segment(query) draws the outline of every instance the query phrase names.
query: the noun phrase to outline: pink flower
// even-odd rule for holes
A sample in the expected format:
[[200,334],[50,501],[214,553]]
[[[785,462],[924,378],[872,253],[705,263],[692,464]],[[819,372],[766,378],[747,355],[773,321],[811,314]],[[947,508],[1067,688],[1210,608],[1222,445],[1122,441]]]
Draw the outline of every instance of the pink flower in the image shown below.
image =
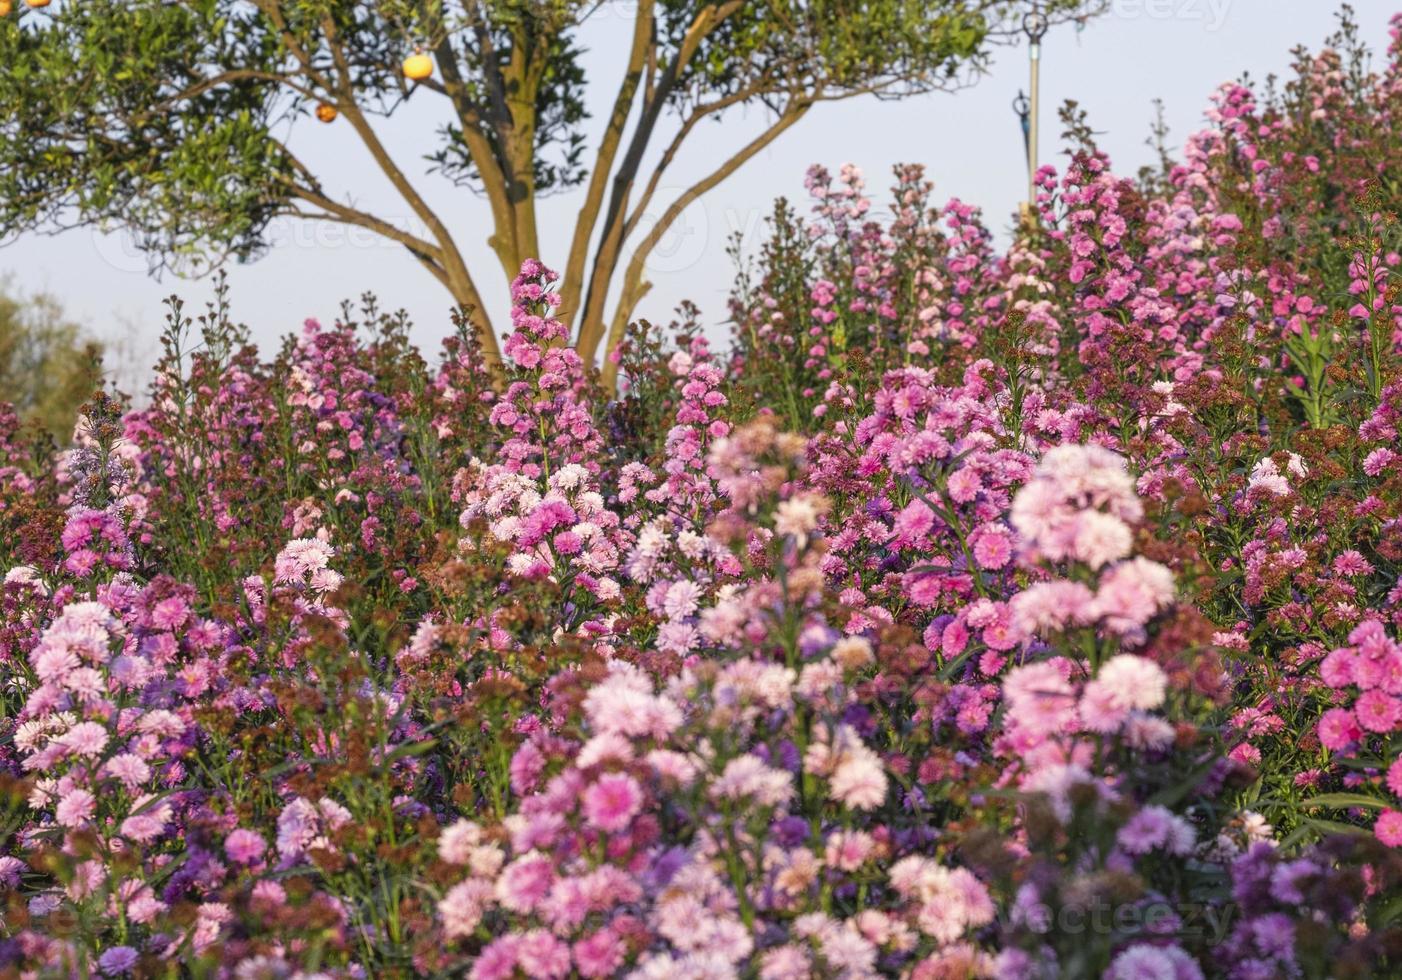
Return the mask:
[[622,964],[626,950],[621,938],[613,931],[606,927],[575,943],[573,950],[574,959],[581,975],[588,978],[602,978],[614,974]]
[[1369,575],[1373,570],[1373,566],[1356,550],[1351,549],[1341,553],[1334,559],[1332,566],[1335,573],[1344,576]]
[[1097,680],[1093,680],[1084,687],[1078,708],[1080,720],[1084,728],[1090,731],[1106,734],[1116,731],[1129,716],[1130,710],[1122,704],[1117,696],[1109,687]]
[[1362,694],[1355,703],[1354,711],[1360,725],[1367,730],[1380,733],[1393,731],[1402,715],[1402,703],[1382,690],[1371,690]]
[[533,742],[527,741],[515,752],[510,763],[509,770],[512,789],[519,794],[524,795],[534,789],[545,767],[546,761],[540,750]]
[[437,909],[447,937],[451,939],[463,938],[472,935],[480,922],[485,908],[491,902],[493,895],[492,884],[482,879],[470,879],[451,888],[438,903]]
[[90,721],[78,723],[62,736],[61,741],[70,753],[76,756],[94,757],[100,754],[108,742],[108,733],[102,725]]
[[61,826],[72,829],[85,825],[95,813],[96,799],[92,793],[83,789],[73,789],[62,796],[55,811],[55,818]]
[[520,937],[514,934],[506,934],[495,939],[484,948],[477,958],[470,974],[471,980],[507,980],[515,975]]
[[768,950],[762,956],[759,974],[760,980],[808,980],[812,975],[812,967],[807,953],[799,946],[789,944]]
[[1014,724],[1034,735],[1048,735],[1064,730],[1075,720],[1076,706],[1073,689],[1067,677],[1067,668],[1057,662],[1049,661],[1019,667],[1006,676],[1003,687],[1010,717]]
[[561,980],[569,974],[571,965],[570,949],[566,944],[541,928],[526,933],[520,938],[517,953],[520,968],[527,976],[544,980]]
[[253,864],[263,855],[267,847],[265,839],[257,832],[243,828],[237,828],[229,834],[225,841],[225,851],[232,862],[243,864]]
[[940,640],[941,647],[946,657],[954,657],[963,651],[967,644],[969,636],[968,631],[964,624],[956,619],[948,624],[942,632]]
[[1121,654],[1112,658],[1102,666],[1096,677],[1096,681],[1105,688],[1111,702],[1128,710],[1151,710],[1163,704],[1168,678],[1159,666],[1146,658],[1130,654]]
[[583,542],[579,535],[572,531],[563,531],[556,534],[551,542],[557,554],[568,556],[578,554],[582,548]]
[[999,603],[995,604],[995,613],[992,619],[983,625],[981,635],[983,642],[990,650],[1004,652],[1014,649],[1023,641],[1024,637],[1012,620],[1011,614],[1006,604]]
[[1320,665],[1320,676],[1324,683],[1333,688],[1340,689],[1354,683],[1353,667],[1355,659],[1354,650],[1345,647],[1334,650],[1324,658]]
[[1398,454],[1390,449],[1380,448],[1372,451],[1365,460],[1363,465],[1364,473],[1371,477],[1376,477],[1398,458]]
[[1084,584],[1067,580],[1055,580],[1035,583],[1008,600],[1014,623],[1025,633],[1045,637],[1070,627],[1089,624],[1096,615],[1091,591]]
[[621,773],[610,773],[600,777],[584,792],[583,803],[584,815],[589,824],[608,833],[613,833],[625,829],[641,807],[643,796],[641,788],[631,776]]
[[1342,708],[1335,708],[1325,712],[1318,724],[1318,735],[1323,746],[1332,751],[1340,751],[1362,738],[1362,731],[1352,711]]
[[1384,809],[1374,824],[1374,833],[1381,842],[1392,847],[1402,846],[1402,811],[1390,809]]
[[1095,599],[1094,609],[1097,616],[1104,619],[1107,627],[1122,635],[1138,631],[1155,615],[1174,601],[1175,587],[1173,575],[1165,566],[1141,557],[1118,563],[1102,575]]
[[897,544],[907,547],[919,546],[934,524],[934,513],[924,501],[917,499],[912,501],[901,511],[897,514],[892,526],[893,535]]
[[966,466],[960,468],[950,475],[947,481],[947,490],[951,499],[959,503],[967,503],[975,499],[982,488],[982,481],[978,473],[970,467]]
[[441,859],[451,864],[466,865],[470,862],[472,853],[482,840],[481,830],[478,825],[465,819],[461,819],[443,829],[438,841],[438,852]]
[[501,904],[513,912],[528,913],[544,899],[555,880],[554,864],[549,858],[536,851],[529,851],[508,865],[497,880],[495,894]]
[[1128,525],[1117,517],[1097,511],[1092,510],[1081,513],[1064,527],[1068,533],[1060,550],[1062,555],[1073,558],[1095,569],[1128,555],[1132,546],[1132,533]]
[[974,543],[973,550],[975,561],[983,568],[996,571],[1006,566],[1011,559],[1013,548],[1011,536],[1000,530],[995,530],[978,535]]
[[829,795],[834,799],[854,809],[871,810],[881,805],[887,795],[888,780],[879,759],[868,749],[863,746],[861,751],[847,752],[831,777]]

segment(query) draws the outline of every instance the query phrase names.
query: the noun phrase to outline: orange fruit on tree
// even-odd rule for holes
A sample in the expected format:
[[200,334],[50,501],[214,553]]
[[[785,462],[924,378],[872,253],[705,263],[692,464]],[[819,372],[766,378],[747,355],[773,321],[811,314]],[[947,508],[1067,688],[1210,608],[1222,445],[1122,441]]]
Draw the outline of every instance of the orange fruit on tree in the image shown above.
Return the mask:
[[24,0],[30,8],[39,8],[48,6],[51,0]]
[[433,63],[431,57],[417,50],[414,54],[405,59],[403,66],[404,75],[411,80],[420,81],[431,76],[433,72]]
[[8,16],[12,10],[12,5],[11,0],[0,0],[0,17]]
[[317,118],[324,123],[331,123],[338,117],[338,110],[332,105],[325,103],[319,103],[316,108],[315,113]]

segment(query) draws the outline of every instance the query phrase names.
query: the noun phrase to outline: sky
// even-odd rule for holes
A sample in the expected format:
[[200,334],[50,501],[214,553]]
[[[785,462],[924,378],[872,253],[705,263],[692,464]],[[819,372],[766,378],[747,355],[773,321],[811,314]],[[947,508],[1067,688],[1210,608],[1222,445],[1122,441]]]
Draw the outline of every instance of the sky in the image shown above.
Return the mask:
[[[725,246],[735,231],[751,252],[762,240],[764,218],[778,195],[801,201],[805,169],[811,164],[860,166],[879,207],[895,163],[924,163],[940,201],[955,196],[982,208],[991,227],[1006,231],[1026,191],[1022,134],[1011,102],[1029,80],[1026,45],[1000,50],[989,73],[968,89],[887,102],[868,98],[820,106],[746,167],[689,209],[647,264],[652,288],[637,315],[664,321],[683,298],[697,302],[713,334],[724,335],[725,301],[736,271]],[[1162,99],[1173,149],[1201,124],[1210,93],[1222,82],[1287,73],[1297,44],[1317,48],[1336,25],[1335,0],[1110,0],[1108,13],[1080,29],[1059,26],[1045,38],[1042,68],[1042,163],[1061,161],[1056,108],[1069,98],[1081,103],[1117,171],[1129,174],[1155,158],[1147,143],[1156,99]],[[266,352],[309,317],[333,320],[342,301],[373,290],[384,307],[406,309],[414,322],[413,338],[429,350],[450,330],[448,294],[401,247],[354,228],[289,221],[275,226],[275,247],[255,263],[228,267],[233,313]],[[175,292],[197,311],[210,297],[209,281],[149,276],[146,261],[123,236],[79,228],[52,237],[28,233],[0,247],[0,266],[21,291],[45,290],[57,296],[72,316],[120,348],[118,373],[134,380],[153,359],[164,316],[163,299]],[[406,214],[344,124],[306,122],[294,133],[293,148],[323,175],[325,186],[391,218]],[[450,225],[499,324],[506,321],[507,289],[485,240],[490,231],[485,201],[425,176],[429,200]],[[697,129],[662,190],[676,193],[758,132],[764,117],[754,112]],[[605,80],[592,92],[604,99],[613,88],[631,28],[624,7],[607,10],[583,34],[589,77]],[[420,168],[437,111],[424,99],[387,125],[386,141],[406,170]],[[580,193],[550,197],[540,207],[544,261],[562,266]],[[1387,46],[1387,21],[1402,0],[1352,0],[1363,33],[1379,65]]]

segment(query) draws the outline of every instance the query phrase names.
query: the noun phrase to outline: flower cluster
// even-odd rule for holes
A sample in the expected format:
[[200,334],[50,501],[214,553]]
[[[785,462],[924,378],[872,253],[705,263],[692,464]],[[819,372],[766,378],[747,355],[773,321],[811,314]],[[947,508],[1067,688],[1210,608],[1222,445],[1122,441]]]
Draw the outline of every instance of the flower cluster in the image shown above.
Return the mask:
[[940,978],[1225,980],[1396,975],[1402,967],[1402,642],[1402,291],[1397,189],[1381,175],[1401,168],[1402,18],[1385,64],[1370,69],[1349,26],[1277,87],[1223,86],[1179,158],[1127,179],[1095,145],[1088,120],[1068,109],[1069,164],[1035,174],[1036,202],[1005,250],[966,203],[938,204],[920,167],[898,167],[890,208],[875,205],[858,168],[809,172],[810,216],[782,203],[731,297],[732,344],[722,350],[689,304],[670,329],[639,324],[598,375],[570,346],[552,272],[533,259],[520,269],[502,362],[485,360],[463,316],[436,361],[414,349],[405,320],[367,303],[327,328],[313,322],[266,359],[219,302],[195,322],[174,308],[145,407],[95,395],[62,453],[0,414],[0,976],[292,977]]

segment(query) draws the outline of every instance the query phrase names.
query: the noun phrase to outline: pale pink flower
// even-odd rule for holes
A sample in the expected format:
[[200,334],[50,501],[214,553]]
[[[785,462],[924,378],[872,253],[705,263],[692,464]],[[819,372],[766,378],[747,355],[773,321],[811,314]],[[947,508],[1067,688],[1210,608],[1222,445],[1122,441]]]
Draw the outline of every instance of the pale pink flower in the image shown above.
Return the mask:
[[106,746],[109,738],[107,731],[103,726],[95,722],[87,721],[78,723],[68,730],[59,740],[70,753],[76,756],[93,757],[99,755]]
[[493,886],[483,879],[470,879],[452,887],[439,902],[437,908],[438,914],[443,923],[445,935],[452,940],[472,935],[480,922],[484,911],[493,899]]
[[1167,677],[1161,667],[1146,658],[1131,654],[1121,654],[1112,658],[1101,667],[1095,679],[1105,688],[1111,702],[1129,710],[1151,710],[1163,704],[1167,685]]
[[1248,490],[1259,490],[1274,496],[1283,497],[1288,496],[1290,492],[1289,483],[1285,476],[1281,473],[1273,460],[1268,457],[1261,460],[1253,467],[1248,482]]
[[794,791],[791,776],[785,771],[773,768],[753,754],[744,754],[728,761],[719,777],[712,783],[710,792],[715,798],[737,800],[751,798],[761,805],[778,806],[788,802]]
[[1133,537],[1129,526],[1118,517],[1095,510],[1082,511],[1065,525],[1066,533],[1061,539],[1060,557],[1072,558],[1096,569],[1128,555],[1132,547]]
[[1130,714],[1130,710],[1122,704],[1114,692],[1099,680],[1093,680],[1086,684],[1082,692],[1078,707],[1079,716],[1083,729],[1103,734],[1108,734],[1118,730]]
[[871,835],[863,831],[847,830],[832,833],[827,839],[824,860],[830,867],[845,871],[855,871],[864,863],[875,847],[875,842]]
[[1108,628],[1120,634],[1128,634],[1138,631],[1156,614],[1171,605],[1175,597],[1175,585],[1172,572],[1163,565],[1140,556],[1115,565],[1102,575],[1093,607],[1096,616],[1103,619]]
[[1004,678],[1003,689],[1010,719],[1016,726],[1033,734],[1047,735],[1064,730],[1075,720],[1076,702],[1073,688],[1068,679],[1069,665],[1059,661],[1047,661],[1026,665],[1013,670]]
[[875,756],[865,754],[845,762],[837,768],[830,782],[830,797],[855,809],[864,810],[874,809],[884,802],[888,787],[888,781],[880,762]]
[[1074,626],[1088,625],[1094,618],[1093,595],[1088,587],[1081,583],[1062,579],[1035,583],[1011,598],[1008,603],[1015,625],[1026,634],[1046,637]]
[[129,792],[147,783],[151,776],[150,766],[140,757],[132,753],[122,753],[111,758],[103,765],[103,771],[121,782]]

